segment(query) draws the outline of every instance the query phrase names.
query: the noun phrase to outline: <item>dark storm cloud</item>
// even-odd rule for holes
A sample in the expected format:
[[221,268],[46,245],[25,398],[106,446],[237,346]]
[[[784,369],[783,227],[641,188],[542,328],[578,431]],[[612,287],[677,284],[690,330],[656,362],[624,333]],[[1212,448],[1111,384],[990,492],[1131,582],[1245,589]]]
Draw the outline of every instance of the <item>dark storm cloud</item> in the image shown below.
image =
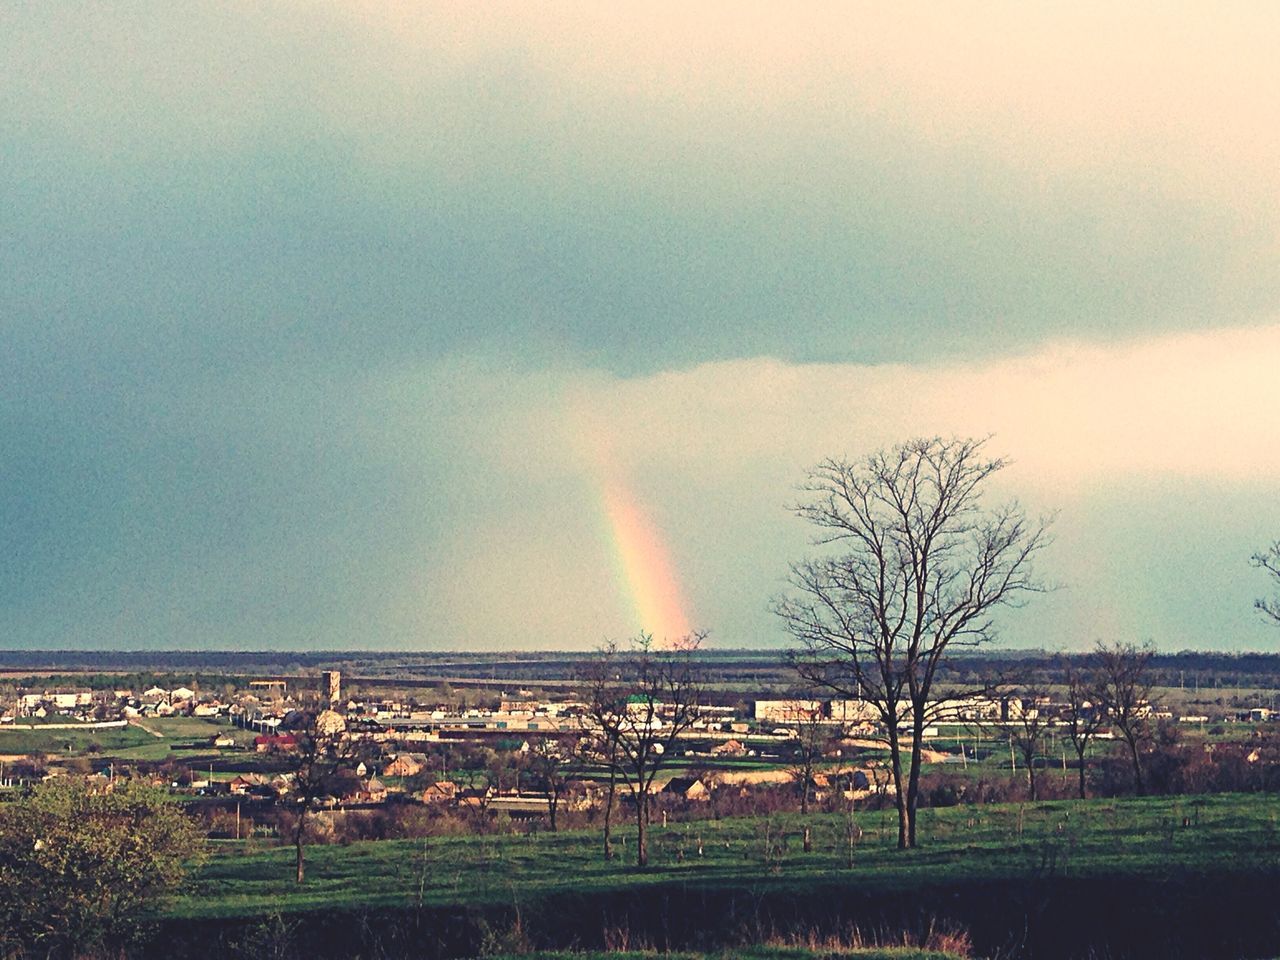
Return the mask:
[[[1022,127],[1016,109],[981,87],[955,108],[936,109],[894,45],[835,40],[797,22],[785,24],[776,46],[724,34],[725,62],[655,40],[634,25],[520,12],[474,18],[445,7],[432,19],[346,6],[152,8],[30,4],[0,12],[0,519],[8,546],[0,563],[1,643],[21,645],[512,643],[492,596],[461,597],[445,554],[485,531],[474,566],[565,512],[564,490],[584,495],[567,462],[536,482],[486,449],[493,433],[522,415],[513,398],[547,407],[533,431],[556,432],[560,388],[750,356],[809,361],[928,363],[1030,350],[1047,338],[1111,338],[1270,320],[1280,297],[1277,208],[1257,175],[1271,142],[1208,175],[1203,137],[1164,148],[1150,138],[1151,118],[1180,119],[1179,92],[1121,100],[1122,121],[1081,128],[1050,87],[1009,84],[993,68],[992,91],[1031,89],[1039,126]],[[586,616],[590,633],[620,623],[614,597]],[[557,643],[572,620],[561,611],[532,642]],[[677,21],[671,35],[716,36],[705,23]],[[576,558],[562,563],[565,582],[601,565]],[[1189,104],[1187,115],[1203,127],[1214,105]],[[585,518],[564,552],[590,543]]]

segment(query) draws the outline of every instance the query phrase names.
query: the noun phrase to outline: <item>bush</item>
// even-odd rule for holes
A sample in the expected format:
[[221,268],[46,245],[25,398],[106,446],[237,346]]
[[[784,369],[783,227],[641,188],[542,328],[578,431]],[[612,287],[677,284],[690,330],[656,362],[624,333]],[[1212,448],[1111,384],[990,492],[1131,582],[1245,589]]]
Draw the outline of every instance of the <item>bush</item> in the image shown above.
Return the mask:
[[33,951],[49,957],[78,956],[96,948],[117,949],[138,937],[143,915],[183,881],[188,863],[201,851],[200,828],[159,790],[134,783],[92,785],[81,779],[64,778],[43,784],[22,799],[0,810],[0,946],[10,952]]

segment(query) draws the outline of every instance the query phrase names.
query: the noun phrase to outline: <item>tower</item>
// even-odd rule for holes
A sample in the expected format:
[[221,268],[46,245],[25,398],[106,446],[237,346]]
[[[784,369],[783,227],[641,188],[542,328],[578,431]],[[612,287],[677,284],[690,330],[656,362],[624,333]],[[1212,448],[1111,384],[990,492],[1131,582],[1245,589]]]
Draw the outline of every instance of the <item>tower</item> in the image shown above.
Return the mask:
[[329,709],[338,709],[341,697],[341,672],[334,670],[322,672],[323,686],[327,702],[326,704]]

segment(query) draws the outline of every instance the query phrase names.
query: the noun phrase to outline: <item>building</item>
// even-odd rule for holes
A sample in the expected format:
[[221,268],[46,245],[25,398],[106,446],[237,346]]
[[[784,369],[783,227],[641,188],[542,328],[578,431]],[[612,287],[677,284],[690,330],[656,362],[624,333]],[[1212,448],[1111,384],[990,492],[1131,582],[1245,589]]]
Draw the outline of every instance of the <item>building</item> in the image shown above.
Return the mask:
[[324,695],[326,699],[326,705],[331,709],[337,709],[341,704],[341,671],[334,670],[322,672],[322,678]]
[[789,700],[758,700],[754,702],[754,719],[759,722],[776,723],[793,723],[821,718],[823,713],[823,701],[807,699],[791,699]]
[[414,777],[422,771],[424,764],[421,760],[408,753],[400,753],[383,769],[383,777]]
[[697,778],[685,777],[674,777],[663,786],[661,793],[670,796],[676,796],[687,801],[705,801],[710,799],[710,793],[705,784]]

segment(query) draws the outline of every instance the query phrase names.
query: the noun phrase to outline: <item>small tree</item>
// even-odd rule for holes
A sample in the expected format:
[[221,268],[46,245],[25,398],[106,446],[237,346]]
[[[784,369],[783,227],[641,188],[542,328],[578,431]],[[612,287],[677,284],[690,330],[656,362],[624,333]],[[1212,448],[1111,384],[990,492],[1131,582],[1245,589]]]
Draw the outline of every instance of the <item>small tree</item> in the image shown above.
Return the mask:
[[289,753],[290,797],[295,815],[292,827],[292,840],[295,850],[295,880],[299,885],[305,881],[305,847],[309,817],[322,798],[332,794],[342,780],[350,774],[360,758],[360,743],[346,734],[344,722],[332,710],[308,714],[304,724],[294,732],[297,746]]
[[1152,684],[1148,674],[1148,666],[1154,652],[1151,648],[1122,643],[1108,644],[1100,642],[1096,648],[1100,700],[1106,712],[1107,722],[1115,728],[1127,746],[1133,770],[1135,791],[1139,795],[1146,793],[1142,753],[1152,739],[1154,706],[1151,701]]
[[38,786],[24,798],[0,807],[0,952],[29,951],[51,957],[78,956],[97,949],[117,950],[140,933],[141,920],[183,881],[188,866],[203,853],[201,832],[193,821],[160,790],[134,782],[118,782],[111,791],[77,778],[61,778]]
[[796,700],[791,706],[788,722],[793,724],[796,734],[788,769],[800,792],[802,814],[808,814],[816,775],[827,755],[839,740],[839,733],[823,719],[820,704],[816,706],[812,699]]
[[592,757],[604,766],[608,774],[604,810],[602,836],[605,860],[610,861],[615,857],[612,840],[612,822],[617,800],[618,769],[619,749],[617,742],[602,737],[597,741],[586,739],[586,754]]
[[[1280,591],[1280,540],[1276,540],[1265,550],[1255,554],[1252,558],[1253,565],[1267,573],[1274,582],[1273,586]],[[1265,616],[1280,626],[1280,592],[1276,596],[1269,598],[1260,598],[1255,601],[1255,607]]]
[[1008,715],[1005,727],[1013,747],[1021,758],[1026,770],[1029,799],[1034,802],[1038,799],[1036,761],[1049,724],[1048,716],[1040,709],[1040,702],[1045,696],[1044,687],[1037,682],[1031,681],[1016,686],[1007,693]]
[[1094,658],[1090,657],[1082,666],[1069,659],[1063,660],[1062,671],[1066,682],[1064,711],[1062,717],[1077,757],[1079,799],[1087,799],[1087,779],[1086,754],[1095,737],[1106,725],[1106,713],[1101,692],[1102,685]]
[[693,634],[676,642],[670,650],[657,650],[651,635],[643,633],[626,648],[610,642],[586,672],[588,691],[585,719],[587,737],[595,742],[594,755],[608,764],[608,769],[627,787],[636,808],[637,867],[648,866],[647,839],[654,779],[670,758],[680,735],[699,717],[702,686],[693,658],[705,634]]
[[565,790],[567,779],[565,775],[566,764],[578,751],[575,737],[564,735],[552,737],[543,737],[532,743],[527,762],[528,770],[533,779],[534,788],[542,792],[547,799],[549,826],[553,832],[558,831],[558,814],[560,802]]

